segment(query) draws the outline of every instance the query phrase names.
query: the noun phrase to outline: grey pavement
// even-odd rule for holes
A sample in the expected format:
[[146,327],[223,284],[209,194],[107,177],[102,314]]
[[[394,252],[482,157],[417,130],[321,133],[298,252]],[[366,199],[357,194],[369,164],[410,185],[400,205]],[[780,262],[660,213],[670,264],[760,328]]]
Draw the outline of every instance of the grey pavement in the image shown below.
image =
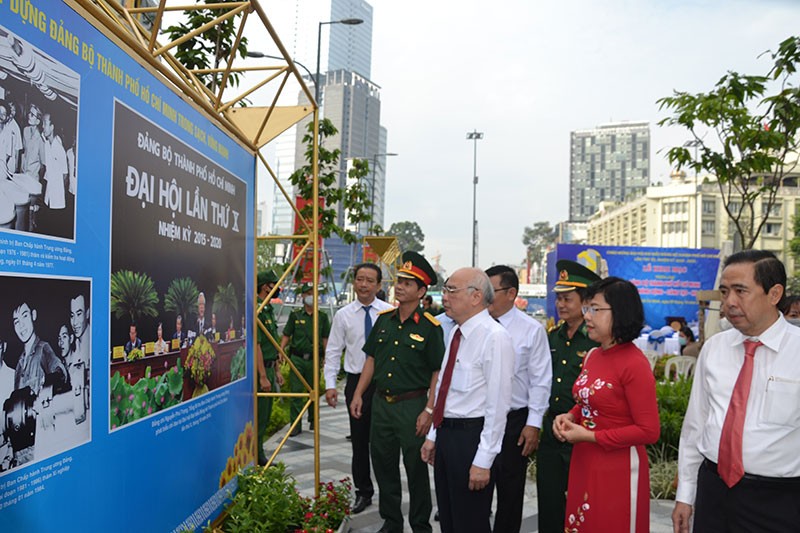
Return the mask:
[[[320,406],[320,481],[325,482],[351,476],[350,467],[351,448],[350,443],[345,437],[350,433],[347,413],[344,404],[344,396],[340,387],[339,404],[335,409],[328,406],[322,396]],[[314,486],[313,432],[308,430],[307,417],[303,416],[303,432],[297,437],[289,438],[275,460],[284,463],[296,479],[299,490],[306,496],[313,496]],[[378,530],[383,522],[378,511],[378,488],[375,482],[376,493],[373,499],[373,504],[360,514],[353,516],[350,522],[351,533],[372,533]],[[670,518],[674,502],[666,500],[651,500],[651,533],[669,533],[673,532]],[[522,532],[537,532],[537,506],[535,481],[528,479],[523,510]],[[279,431],[264,444],[269,457],[276,448],[285,433]],[[408,513],[408,496],[404,469],[400,466],[404,489],[403,500],[403,512]],[[435,510],[436,504],[432,469],[430,469],[432,498]],[[430,518],[435,531],[439,531],[438,524]],[[404,532],[412,532],[406,521]]]

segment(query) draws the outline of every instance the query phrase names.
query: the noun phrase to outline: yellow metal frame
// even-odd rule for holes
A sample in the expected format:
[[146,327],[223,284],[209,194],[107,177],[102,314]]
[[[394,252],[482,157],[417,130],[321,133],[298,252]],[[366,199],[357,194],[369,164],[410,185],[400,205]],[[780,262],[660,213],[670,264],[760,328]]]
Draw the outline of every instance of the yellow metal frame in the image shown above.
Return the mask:
[[[257,157],[266,168],[302,223],[305,234],[289,236],[272,236],[263,238],[305,240],[302,250],[293,263],[299,261],[305,251],[311,248],[313,255],[313,277],[319,279],[319,196],[318,171],[319,108],[309,89],[257,0],[248,0],[211,4],[166,5],[166,0],[160,0],[156,7],[135,7],[136,0],[63,0],[129,54],[133,58]],[[293,198],[284,190],[261,151],[267,143],[312,113],[314,128],[312,218],[310,222],[303,220]],[[253,332],[258,327],[264,332],[308,391],[301,393],[260,393],[257,388],[257,379],[253,379],[254,395],[254,414],[257,407],[257,397],[303,397],[308,399],[298,419],[293,422],[267,464],[272,463],[284,445],[290,432],[300,421],[309,407],[315,412],[314,452],[315,494],[319,495],[320,473],[319,438],[319,358],[318,285],[313,284],[314,312],[313,322],[314,344],[314,378],[312,384],[305,381],[257,316],[270,300],[274,291],[263,301],[256,304]],[[187,69],[169,52],[184,41],[240,15],[231,54],[220,69]],[[235,55],[247,24],[255,24],[268,33],[279,52],[275,66],[247,66]],[[205,25],[174,41],[165,41],[159,38],[165,12],[190,12],[199,10],[219,10],[219,16]],[[240,91],[230,86],[231,73],[244,73],[264,77],[248,88]],[[298,87],[305,95],[309,103],[293,106],[277,106],[281,94],[295,95]],[[271,105],[263,107],[237,107],[244,99],[259,94],[271,95]],[[204,85],[197,75],[216,74],[222,76],[214,92]],[[137,18],[142,14],[154,14],[152,29],[144,27]],[[253,349],[254,374],[256,355]],[[257,203],[254,197],[253,207],[255,213]],[[280,281],[291,271],[290,267]]]

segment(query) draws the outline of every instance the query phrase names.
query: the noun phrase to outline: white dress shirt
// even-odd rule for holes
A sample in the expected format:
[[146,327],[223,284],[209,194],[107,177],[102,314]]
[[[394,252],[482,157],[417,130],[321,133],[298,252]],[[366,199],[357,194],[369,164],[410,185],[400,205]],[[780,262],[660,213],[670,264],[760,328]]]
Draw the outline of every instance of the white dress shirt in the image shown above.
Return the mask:
[[[757,338],[764,344],[755,351],[752,382],[748,399],[743,431],[743,464],[745,473],[770,477],[800,477],[800,348],[800,328],[791,327],[780,313],[775,323]],[[679,453],[679,484],[675,500],[693,505],[695,500],[697,473],[704,457],[717,463],[722,428],[734,386],[745,357],[743,342],[748,338],[734,328],[710,337],[703,347],[698,360],[691,394],[681,433]]]
[[361,374],[366,356],[362,349],[365,343],[364,326],[365,313],[364,306],[371,305],[370,314],[373,326],[380,312],[394,307],[390,304],[376,298],[369,304],[362,304],[358,299],[343,307],[334,315],[326,349],[324,367],[325,389],[336,388],[336,380],[341,364],[341,353],[345,352],[344,368],[346,372],[353,374]]
[[[507,330],[490,316],[488,310],[484,309],[460,326],[462,336],[459,346],[444,410],[444,418],[470,418],[485,417],[478,448],[471,464],[483,468],[490,468],[501,447],[511,400],[511,389],[508,385],[512,378],[514,363],[514,349],[511,337]],[[449,335],[436,387],[436,394],[438,394],[450,354],[450,347],[456,327]],[[435,441],[437,431],[432,427],[427,438]]]
[[457,325],[453,319],[443,312],[436,316],[435,318],[439,321],[443,331],[443,337],[446,341],[449,337],[450,332],[454,329]]
[[510,333],[515,351],[515,359],[511,400],[511,410],[527,407],[528,411],[526,425],[541,428],[543,416],[548,407],[552,378],[552,363],[547,335],[541,324],[514,306],[508,312],[498,318],[501,325]]

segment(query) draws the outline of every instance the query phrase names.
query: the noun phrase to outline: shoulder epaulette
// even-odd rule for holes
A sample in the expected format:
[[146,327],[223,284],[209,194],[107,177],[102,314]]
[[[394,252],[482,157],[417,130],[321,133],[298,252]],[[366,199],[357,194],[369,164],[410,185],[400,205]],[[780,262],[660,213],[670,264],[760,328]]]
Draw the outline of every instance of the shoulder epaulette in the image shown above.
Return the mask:
[[381,315],[396,311],[396,308],[389,308],[387,309],[379,312],[378,315]]
[[432,323],[436,326],[440,326],[442,324],[435,317],[428,312],[424,312],[424,316]]
[[548,329],[548,333],[550,333],[560,328],[564,322],[563,318],[562,320],[561,320],[553,325],[549,328]]

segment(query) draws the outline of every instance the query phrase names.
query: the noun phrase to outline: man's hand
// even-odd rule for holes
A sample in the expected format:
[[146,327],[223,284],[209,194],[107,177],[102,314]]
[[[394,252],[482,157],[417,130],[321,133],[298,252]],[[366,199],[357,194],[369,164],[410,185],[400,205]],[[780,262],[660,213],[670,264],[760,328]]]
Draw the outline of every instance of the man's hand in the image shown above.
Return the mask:
[[355,393],[350,405],[350,412],[353,417],[357,419],[361,419],[363,402],[361,395]]
[[261,389],[262,392],[271,392],[271,384],[266,374],[259,374],[259,382]]
[[676,502],[672,515],[673,529],[674,533],[690,533],[690,521],[693,510],[692,506],[683,502]]
[[489,484],[490,478],[490,470],[472,465],[469,472],[469,489],[475,491],[481,490]]
[[416,423],[416,436],[425,436],[428,432],[432,424],[433,415],[423,410],[418,416]]
[[540,429],[533,426],[526,425],[522,430],[517,443],[517,446],[522,446],[521,456],[528,456],[538,448]]
[[276,381],[278,385],[282,387],[284,385],[285,381],[283,376],[278,365],[276,365],[275,370]]
[[423,444],[421,448],[421,455],[422,461],[432,466],[434,465],[435,453],[435,442],[430,440],[431,439],[426,439]]
[[332,388],[326,390],[325,397],[327,402],[329,406],[335,408],[338,402],[338,393],[336,389]]

